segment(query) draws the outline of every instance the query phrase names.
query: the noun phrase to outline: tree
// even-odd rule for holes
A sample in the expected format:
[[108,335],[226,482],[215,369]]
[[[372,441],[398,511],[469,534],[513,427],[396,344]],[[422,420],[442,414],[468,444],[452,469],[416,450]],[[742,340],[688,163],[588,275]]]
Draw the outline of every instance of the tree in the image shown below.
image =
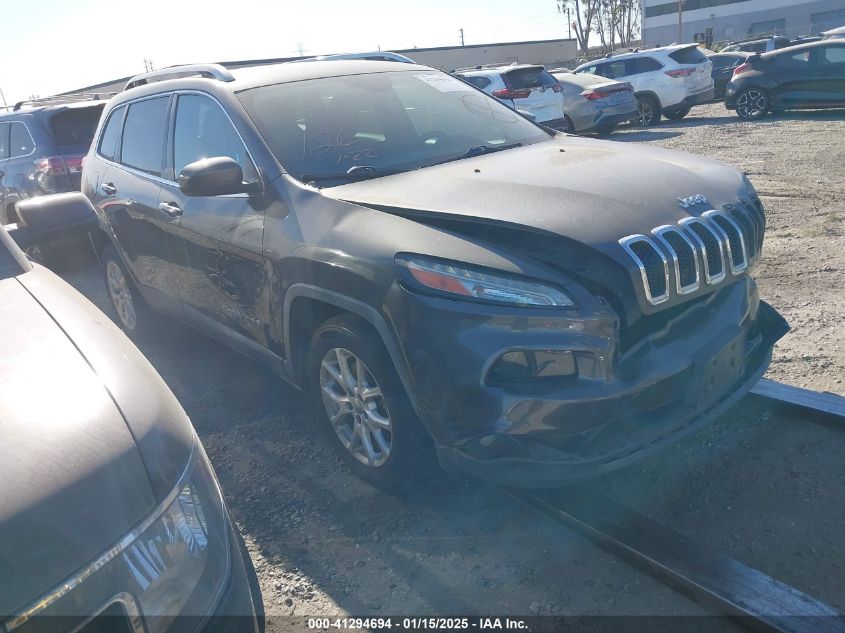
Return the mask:
[[589,40],[599,13],[602,0],[556,0],[558,11],[563,14],[567,14],[567,9],[574,13],[574,20],[572,25],[575,29],[576,37],[578,41],[579,47],[583,54],[587,55],[589,48]]
[[575,14],[573,24],[580,49],[585,56],[588,54],[590,36],[595,32],[599,37],[604,53],[615,50],[617,40],[620,46],[627,47],[639,36],[640,16],[640,0],[556,0],[558,11],[564,14],[569,10]]

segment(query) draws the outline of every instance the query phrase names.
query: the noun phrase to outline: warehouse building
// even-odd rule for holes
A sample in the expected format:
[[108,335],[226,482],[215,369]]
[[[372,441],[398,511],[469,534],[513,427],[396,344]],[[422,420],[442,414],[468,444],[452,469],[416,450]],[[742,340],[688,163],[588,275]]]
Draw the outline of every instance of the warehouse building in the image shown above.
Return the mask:
[[[791,37],[806,35],[815,35],[825,30],[845,25],[845,0],[682,0],[683,11],[681,15],[681,42],[704,41],[711,37],[713,42],[740,40],[758,35],[781,34]],[[642,0],[643,32],[643,43],[648,46],[666,45],[678,41],[678,0]]]
[[[411,49],[395,50],[419,63],[448,71],[456,68],[496,63],[520,63],[543,64],[548,67],[567,64],[577,57],[577,44],[575,39],[553,39],[529,41]],[[86,93],[111,93],[121,91],[130,77],[124,77],[106,82],[61,93],[67,95]],[[287,57],[263,59],[220,62],[223,66],[232,69],[280,63],[303,59],[302,57]]]

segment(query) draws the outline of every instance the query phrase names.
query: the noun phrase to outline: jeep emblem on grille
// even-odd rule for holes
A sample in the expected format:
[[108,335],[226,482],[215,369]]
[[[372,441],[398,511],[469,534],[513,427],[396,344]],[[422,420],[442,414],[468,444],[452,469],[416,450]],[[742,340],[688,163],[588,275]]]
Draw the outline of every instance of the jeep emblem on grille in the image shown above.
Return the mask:
[[703,194],[698,194],[685,198],[678,198],[679,206],[685,209],[692,207],[699,204],[709,205],[707,198]]

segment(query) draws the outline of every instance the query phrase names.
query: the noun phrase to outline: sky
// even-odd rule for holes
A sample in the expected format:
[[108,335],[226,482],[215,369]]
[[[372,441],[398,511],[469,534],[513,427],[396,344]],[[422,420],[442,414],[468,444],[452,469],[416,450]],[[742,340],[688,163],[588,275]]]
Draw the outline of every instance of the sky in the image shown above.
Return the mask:
[[238,0],[229,2],[186,0],[145,0],[138,2],[95,0],[2,0],[4,37],[0,49],[0,87],[8,105],[34,95],[46,96],[143,72],[145,57],[157,68],[176,64],[296,56],[301,45],[307,55],[409,48],[460,45],[459,29],[464,28],[465,44],[559,38],[569,36],[565,17],[558,13],[555,0],[341,0]]

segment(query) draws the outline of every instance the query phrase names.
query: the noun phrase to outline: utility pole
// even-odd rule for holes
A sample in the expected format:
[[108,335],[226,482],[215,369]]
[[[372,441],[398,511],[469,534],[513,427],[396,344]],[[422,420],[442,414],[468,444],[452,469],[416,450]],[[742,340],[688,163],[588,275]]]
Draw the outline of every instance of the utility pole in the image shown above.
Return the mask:
[[569,6],[567,6],[566,11],[567,16],[568,34],[568,39],[572,40],[572,32],[571,34],[572,24],[570,14],[571,10]]
[[154,70],[153,63],[151,59],[144,58],[143,60],[145,69],[146,72],[150,72]]
[[464,40],[464,29],[462,28],[459,29],[460,34],[461,46],[463,46],[465,45]]
[[303,57],[306,51],[307,53],[309,49],[304,49],[303,44],[300,42],[298,45],[297,49],[295,49],[299,56]]
[[677,44],[683,44],[683,28],[682,24],[683,4],[683,0],[678,0],[678,33]]

